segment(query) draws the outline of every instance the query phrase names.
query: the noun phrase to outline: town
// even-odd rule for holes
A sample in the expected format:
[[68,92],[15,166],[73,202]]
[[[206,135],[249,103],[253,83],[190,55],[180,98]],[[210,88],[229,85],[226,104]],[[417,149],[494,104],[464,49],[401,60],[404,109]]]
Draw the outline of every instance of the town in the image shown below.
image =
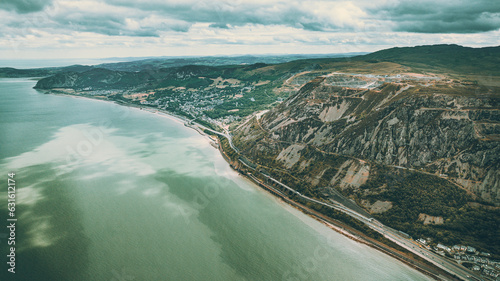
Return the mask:
[[447,246],[440,243],[433,243],[432,239],[428,238],[426,239],[420,238],[415,241],[417,242],[427,249],[432,251],[445,257],[456,259],[456,262],[474,271],[480,272],[484,276],[495,278],[494,280],[500,276],[500,261],[490,259],[491,255],[490,253],[480,252],[473,247],[464,245],[459,245]]

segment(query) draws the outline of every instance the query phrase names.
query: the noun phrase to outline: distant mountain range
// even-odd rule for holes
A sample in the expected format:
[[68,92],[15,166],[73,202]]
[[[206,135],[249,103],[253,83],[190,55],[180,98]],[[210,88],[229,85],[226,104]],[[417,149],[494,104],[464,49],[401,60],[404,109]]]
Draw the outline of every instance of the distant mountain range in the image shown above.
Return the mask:
[[233,65],[262,63],[271,64],[281,64],[293,61],[305,60],[311,63],[340,62],[348,61],[383,62],[393,62],[419,70],[475,75],[500,75],[498,67],[500,63],[500,46],[479,48],[473,48],[456,45],[429,45],[431,46],[399,47],[391,48],[367,54],[361,53],[305,55],[288,55],[213,57],[181,57],[151,58],[115,63],[106,63],[93,66],[75,65],[63,67],[57,67],[30,69],[0,68],[0,77],[41,77],[69,71],[82,72],[97,68],[103,68],[111,70],[132,72],[189,65],[206,65],[210,66]]
[[201,65],[210,66],[233,65],[245,65],[258,63],[275,64],[287,62],[302,59],[327,58],[346,58],[367,53],[346,53],[344,54],[302,54],[280,55],[257,55],[231,56],[189,57],[162,57],[140,58],[125,58],[123,62],[105,63],[90,66],[86,65],[75,65],[60,67],[50,67],[23,69],[18,69],[11,67],[0,67],[0,77],[8,77],[12,78],[19,77],[43,77],[65,72],[82,72],[98,68],[102,68],[117,71],[122,71],[135,72],[143,70],[150,70],[183,66],[188,65]]

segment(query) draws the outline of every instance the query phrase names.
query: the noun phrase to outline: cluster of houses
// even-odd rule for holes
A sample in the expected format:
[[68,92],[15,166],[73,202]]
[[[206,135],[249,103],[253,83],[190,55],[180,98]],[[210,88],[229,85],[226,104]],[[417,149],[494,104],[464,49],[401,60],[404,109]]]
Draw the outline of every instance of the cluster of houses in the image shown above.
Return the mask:
[[500,277],[500,262],[488,258],[492,254],[482,252],[478,252],[474,247],[467,246],[456,245],[452,247],[453,256],[459,263],[468,262],[474,265],[470,268],[475,271],[480,271],[483,275],[492,277],[496,279]]
[[416,241],[424,246],[429,249],[433,250],[437,253],[443,256],[450,256],[454,258],[458,263],[468,263],[473,265],[470,268],[474,271],[480,272],[485,276],[491,277],[495,280],[500,280],[500,261],[496,261],[489,258],[492,255],[489,253],[481,252],[477,251],[474,247],[463,245],[455,245],[451,247],[439,243],[435,246],[432,247],[428,244],[432,241],[429,239],[418,238]]

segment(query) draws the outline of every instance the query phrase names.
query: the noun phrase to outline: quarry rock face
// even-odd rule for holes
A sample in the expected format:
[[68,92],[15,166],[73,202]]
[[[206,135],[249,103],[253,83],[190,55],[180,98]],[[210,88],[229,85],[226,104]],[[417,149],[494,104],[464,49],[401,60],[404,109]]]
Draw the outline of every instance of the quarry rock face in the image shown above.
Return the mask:
[[[301,172],[309,167],[310,184],[317,184],[317,178],[324,178],[329,184],[324,188],[337,187],[343,189],[349,186],[355,188],[361,186],[370,175],[370,167],[374,162],[395,168],[415,170],[445,178],[491,203],[500,204],[500,114],[497,94],[493,88],[482,88],[451,81],[427,83],[419,81],[409,81],[382,83],[374,87],[360,88],[339,87],[331,84],[325,77],[318,77],[303,86],[298,92],[258,119],[254,118],[239,127],[234,133],[236,142],[246,155],[255,158],[264,155],[285,169]],[[328,160],[329,156],[337,159],[333,164]],[[310,166],[321,167],[313,170]],[[330,168],[332,173],[324,173]]]

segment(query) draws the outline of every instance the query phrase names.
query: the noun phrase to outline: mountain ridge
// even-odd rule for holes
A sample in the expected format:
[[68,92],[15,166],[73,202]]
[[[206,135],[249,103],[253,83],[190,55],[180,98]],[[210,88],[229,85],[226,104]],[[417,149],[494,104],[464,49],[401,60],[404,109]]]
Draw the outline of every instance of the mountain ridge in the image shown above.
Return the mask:
[[441,44],[439,45],[426,45],[411,47],[396,47],[375,52],[365,55],[354,57],[355,60],[379,60],[397,62],[409,66],[418,67],[422,65],[429,66],[433,66],[435,70],[439,70],[439,67],[444,67],[446,71],[465,74],[475,74],[500,75],[500,70],[497,68],[500,63],[500,46],[496,46],[477,48],[466,47],[453,44]]
[[[338,192],[353,200],[385,224],[415,236],[431,237],[445,244],[460,243],[466,241],[484,249],[493,244],[496,254],[500,250],[495,242],[497,231],[486,226],[480,227],[471,225],[463,217],[473,210],[469,207],[476,204],[500,203],[500,146],[499,129],[500,113],[498,89],[489,89],[490,93],[483,93],[485,100],[476,95],[453,95],[454,88],[462,91],[463,85],[448,85],[451,89],[437,93],[417,83],[385,83],[371,89],[356,89],[331,85],[333,77],[328,76],[316,78],[303,86],[298,92],[260,117],[249,119],[233,131],[235,144],[243,156],[266,168],[266,173],[297,189],[300,193],[326,202]],[[441,218],[444,222],[438,226],[424,225],[418,220],[426,216]],[[492,219],[493,226],[499,224],[491,213],[484,211],[481,216]],[[465,235],[461,229],[465,224],[477,229]],[[374,205],[386,207],[375,212]],[[446,238],[439,237],[438,232],[446,232]]]

